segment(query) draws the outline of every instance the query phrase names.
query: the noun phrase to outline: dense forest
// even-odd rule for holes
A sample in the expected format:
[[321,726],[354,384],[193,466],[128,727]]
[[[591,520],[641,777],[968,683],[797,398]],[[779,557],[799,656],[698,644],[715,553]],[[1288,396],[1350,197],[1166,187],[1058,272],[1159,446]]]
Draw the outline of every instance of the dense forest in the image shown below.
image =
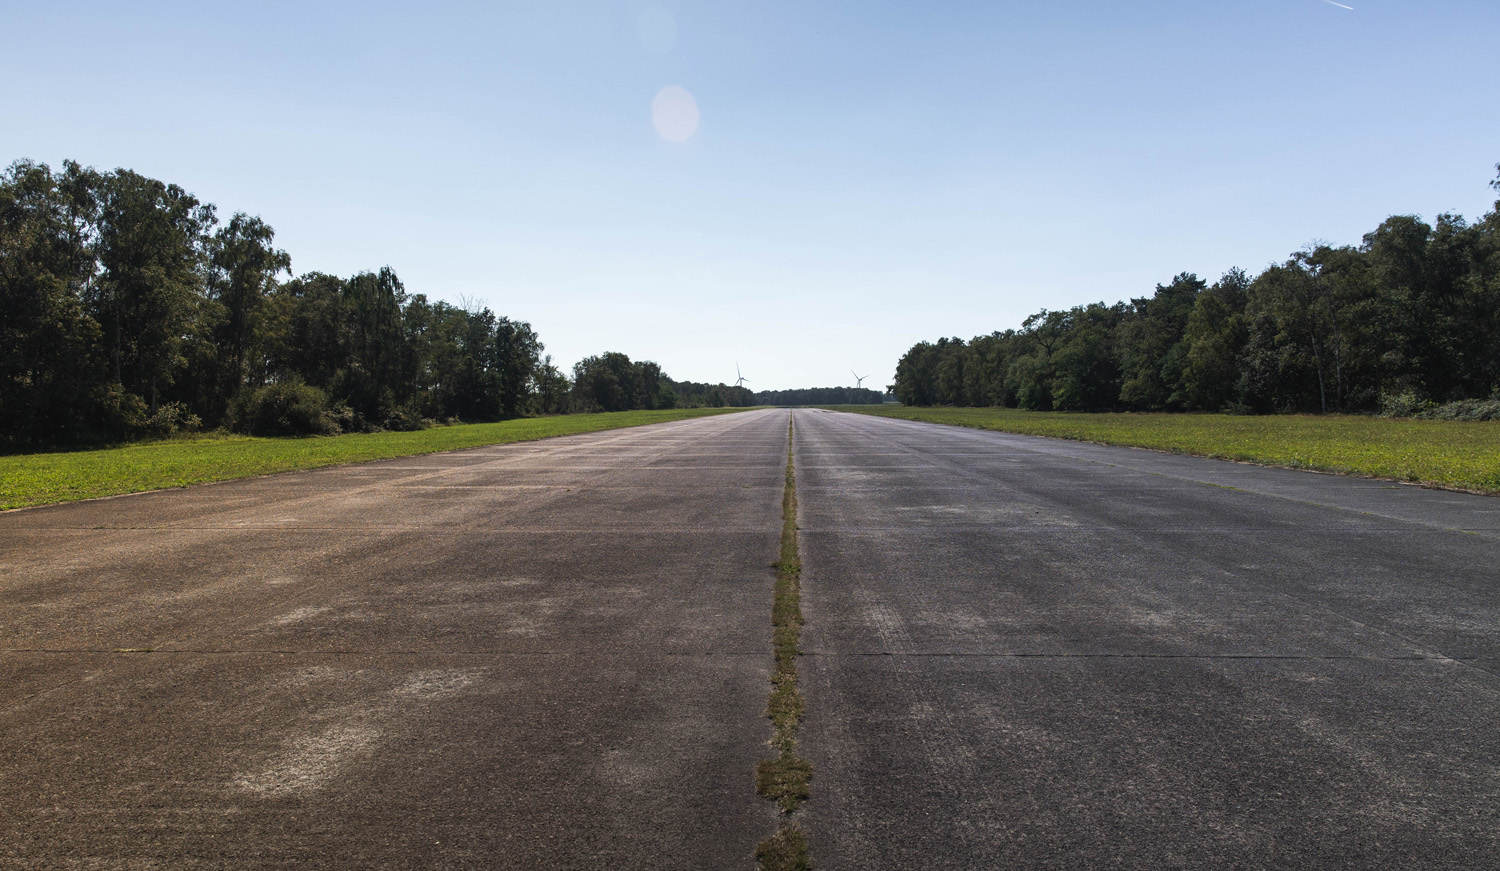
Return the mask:
[[343,277],[313,272],[293,277],[290,255],[274,246],[274,230],[258,217],[237,213],[221,223],[216,208],[175,186],[123,169],[105,173],[67,161],[58,173],[43,164],[20,160],[0,174],[0,443],[29,446],[116,441],[202,429],[224,428],[260,434],[310,434],[417,428],[441,420],[494,420],[531,414],[757,404],[756,395],[745,388],[672,381],[656,364],[612,352],[584,359],[567,374],[555,367],[531,325],[476,306],[457,306],[410,292],[390,267]]
[[1210,285],[1187,272],[1156,288],[1153,295],[1111,305],[1102,302],[1033,314],[1016,330],[915,344],[899,361],[893,391],[907,405],[1003,406],[1037,410],[1224,410],[1243,413],[1300,412],[1377,412],[1408,415],[1436,405],[1500,397],[1500,201],[1494,210],[1472,226],[1458,215],[1442,214],[1431,225],[1413,216],[1393,216],[1365,236],[1358,247],[1315,244],[1253,277],[1235,268]]

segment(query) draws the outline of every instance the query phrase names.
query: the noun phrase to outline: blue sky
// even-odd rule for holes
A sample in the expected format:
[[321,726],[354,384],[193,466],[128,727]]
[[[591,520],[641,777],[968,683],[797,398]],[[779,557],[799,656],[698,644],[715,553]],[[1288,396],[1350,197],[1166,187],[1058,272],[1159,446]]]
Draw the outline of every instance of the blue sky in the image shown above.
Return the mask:
[[[733,381],[736,361],[757,389],[852,383],[850,368],[888,384],[897,358],[915,341],[1016,327],[1032,311],[1144,295],[1182,270],[1211,280],[1233,265],[1255,272],[1315,240],[1351,245],[1389,214],[1487,213],[1500,150],[1500,113],[1494,109],[1500,5],[1491,0],[1350,0],[1352,12],[1321,0],[1025,3],[640,3],[63,3],[10,5],[0,71],[11,85],[0,121],[0,163],[20,158],[130,169],[179,184],[220,208],[264,216],[300,272],[394,268],[411,291],[454,302],[470,300],[532,323],[560,365],[610,349],[657,361],[678,380]],[[669,141],[653,127],[652,99],[672,85],[691,93],[701,120],[686,142]]]

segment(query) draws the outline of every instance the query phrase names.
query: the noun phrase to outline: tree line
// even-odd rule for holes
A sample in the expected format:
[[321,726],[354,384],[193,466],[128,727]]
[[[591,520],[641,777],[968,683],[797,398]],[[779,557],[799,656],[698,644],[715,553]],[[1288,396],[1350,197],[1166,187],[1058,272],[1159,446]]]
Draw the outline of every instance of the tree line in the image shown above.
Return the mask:
[[1036,410],[1112,411],[1365,412],[1408,413],[1435,405],[1500,396],[1500,201],[1496,208],[1475,224],[1445,213],[1429,224],[1414,216],[1391,216],[1355,246],[1312,245],[1254,276],[1233,268],[1211,286],[1191,273],[1180,274],[1149,296],[1111,305],[1101,302],[1033,314],[1019,328],[963,340],[946,338],[913,346],[899,361],[893,392],[907,405],[1002,406]]
[[743,388],[670,381],[657,364],[609,352],[577,363],[569,377],[554,364],[531,325],[474,305],[457,306],[409,291],[390,267],[344,277],[312,272],[293,277],[290,255],[274,246],[274,230],[260,218],[237,212],[221,223],[216,209],[181,188],[123,169],[103,172],[68,161],[56,173],[45,164],[19,160],[0,174],[0,441],[17,447],[117,441],[205,428],[223,428],[260,434],[295,434],[418,428],[436,420],[491,421],[523,415],[701,405],[752,405],[755,396]]
[[757,404],[794,406],[805,405],[880,404],[885,401],[887,395],[874,389],[849,387],[820,387],[783,390],[760,391],[756,395]]
[[759,404],[754,393],[742,387],[672,380],[657,363],[650,361],[633,361],[624,353],[611,352],[583,359],[574,367],[573,392],[576,404],[588,410],[611,411],[687,407],[749,407]]

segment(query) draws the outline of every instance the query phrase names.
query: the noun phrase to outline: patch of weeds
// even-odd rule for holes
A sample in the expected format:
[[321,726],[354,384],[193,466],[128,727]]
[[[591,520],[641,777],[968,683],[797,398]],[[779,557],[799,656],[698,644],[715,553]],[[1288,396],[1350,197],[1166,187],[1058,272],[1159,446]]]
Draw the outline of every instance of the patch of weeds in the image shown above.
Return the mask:
[[795,673],[783,674],[773,676],[773,687],[767,707],[767,714],[776,726],[778,735],[792,734],[802,719],[805,708],[805,703],[796,686]]
[[792,813],[808,798],[812,768],[811,764],[797,756],[792,752],[786,752],[774,759],[761,761],[758,765],[756,774],[757,790],[763,797],[776,801],[784,813]]
[[794,824],[783,824],[776,834],[765,840],[757,847],[755,855],[757,866],[762,871],[808,871],[811,867],[807,842],[804,834]]

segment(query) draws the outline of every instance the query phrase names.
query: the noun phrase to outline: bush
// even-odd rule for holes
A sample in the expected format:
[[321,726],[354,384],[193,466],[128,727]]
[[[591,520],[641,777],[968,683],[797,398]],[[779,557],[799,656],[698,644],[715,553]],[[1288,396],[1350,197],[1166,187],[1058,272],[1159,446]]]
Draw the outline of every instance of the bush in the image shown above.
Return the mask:
[[1486,400],[1463,400],[1424,410],[1416,416],[1424,419],[1462,421],[1500,421],[1500,399],[1493,398]]
[[243,394],[236,402],[232,414],[234,428],[260,436],[324,435],[339,434],[339,423],[329,409],[327,395],[319,389],[295,380],[268,385]]
[[109,439],[125,440],[137,436],[144,427],[147,417],[147,406],[140,397],[127,391],[119,383],[110,383],[95,391],[94,402],[99,414],[99,421],[102,435]]
[[1414,393],[1409,391],[1399,394],[1382,394],[1380,417],[1459,421],[1500,421],[1500,396],[1492,396],[1488,399],[1473,399],[1461,400],[1439,405],[1432,402],[1419,400]]
[[196,432],[202,427],[202,421],[198,416],[192,413],[183,402],[171,402],[159,406],[156,413],[145,419],[143,428],[152,435],[167,436],[188,432]]
[[368,426],[365,420],[346,403],[341,401],[336,403],[325,412],[326,418],[342,433],[374,431],[374,428]]
[[1380,417],[1389,418],[1406,418],[1415,417],[1432,407],[1432,403],[1422,401],[1413,391],[1408,390],[1397,394],[1382,393],[1380,399]]
[[428,428],[429,422],[418,415],[401,409],[395,409],[388,414],[384,423],[384,429],[392,431],[403,432],[418,431]]

